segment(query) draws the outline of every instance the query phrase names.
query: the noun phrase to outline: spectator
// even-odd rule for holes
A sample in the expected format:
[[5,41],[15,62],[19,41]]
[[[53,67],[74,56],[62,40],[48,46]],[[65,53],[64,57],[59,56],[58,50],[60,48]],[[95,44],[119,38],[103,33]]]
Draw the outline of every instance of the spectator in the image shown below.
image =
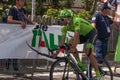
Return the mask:
[[[35,24],[35,22],[33,22],[27,18],[29,17],[26,16],[26,12],[24,8],[23,8],[25,1],[26,0],[15,0],[15,4],[16,2],[15,6],[13,6],[10,10],[8,14],[7,22],[10,23],[17,24],[21,24],[22,29],[25,29],[26,27],[27,22],[32,23],[30,24]],[[18,71],[19,70],[17,62],[19,60],[15,59],[8,59],[6,64],[6,68],[9,69],[9,65],[12,60],[13,67],[15,71]]]
[[26,0],[15,0],[16,4],[16,5],[11,8],[8,15],[7,21],[8,23],[21,24],[21,26],[24,30],[26,27],[27,22],[32,23],[30,24],[35,24],[35,22],[33,22],[27,18],[29,17],[26,16],[26,12],[24,8],[23,8],[25,1]]
[[108,16],[108,10],[111,8],[106,4],[108,3],[105,3],[100,6],[100,11],[93,16],[92,20],[92,24],[96,29],[98,37],[97,38],[95,46],[96,52],[96,57],[99,63],[102,63],[101,59],[105,58],[105,57],[107,54],[108,40],[108,39],[110,36],[110,31],[111,33],[110,26],[113,22]]

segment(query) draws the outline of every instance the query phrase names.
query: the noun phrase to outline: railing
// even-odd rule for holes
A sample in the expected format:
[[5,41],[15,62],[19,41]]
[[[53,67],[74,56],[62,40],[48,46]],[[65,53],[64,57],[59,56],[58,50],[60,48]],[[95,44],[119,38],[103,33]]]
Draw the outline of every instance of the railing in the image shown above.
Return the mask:
[[[38,22],[40,24],[52,25],[56,25],[59,24],[58,19],[53,17],[48,17],[45,15],[43,16],[34,16],[34,21]],[[28,18],[31,19],[31,16],[29,15],[28,14]]]

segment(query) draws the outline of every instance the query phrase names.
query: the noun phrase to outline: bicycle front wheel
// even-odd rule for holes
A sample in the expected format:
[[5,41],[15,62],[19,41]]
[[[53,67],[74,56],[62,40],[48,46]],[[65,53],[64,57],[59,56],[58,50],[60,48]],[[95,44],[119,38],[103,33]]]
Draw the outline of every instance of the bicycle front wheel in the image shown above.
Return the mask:
[[75,68],[72,63],[65,58],[61,58],[57,60],[52,64],[50,71],[50,80],[81,80],[79,78],[79,74],[77,70]]
[[[106,61],[108,60],[103,59],[103,63],[99,65],[98,65],[100,73],[101,73],[101,78],[102,76],[103,80],[113,80],[113,74],[110,66],[108,62]],[[90,66],[91,70],[90,69],[91,73],[91,77],[94,78],[97,76],[94,74],[96,74],[93,68],[91,67],[93,66]]]

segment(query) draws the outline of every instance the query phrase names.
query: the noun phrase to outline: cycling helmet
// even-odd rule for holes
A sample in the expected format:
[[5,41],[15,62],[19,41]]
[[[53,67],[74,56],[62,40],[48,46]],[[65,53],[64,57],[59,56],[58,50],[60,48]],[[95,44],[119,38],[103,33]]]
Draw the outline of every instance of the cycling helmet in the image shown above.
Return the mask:
[[59,14],[59,18],[63,18],[72,17],[73,15],[73,14],[72,10],[68,9],[63,9],[65,10],[61,10]]

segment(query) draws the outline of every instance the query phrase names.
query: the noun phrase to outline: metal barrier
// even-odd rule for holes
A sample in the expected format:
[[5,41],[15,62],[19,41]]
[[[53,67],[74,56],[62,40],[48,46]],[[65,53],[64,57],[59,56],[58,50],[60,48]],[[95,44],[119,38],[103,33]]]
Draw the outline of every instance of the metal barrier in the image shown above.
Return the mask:
[[50,66],[52,62],[49,61],[44,59],[19,59],[17,65],[18,63],[18,66],[19,70],[17,71],[16,72],[13,68],[12,62],[10,63],[9,68],[10,69],[7,69],[5,68],[6,64],[6,60],[8,59],[0,59],[0,74],[6,74],[13,75],[13,76],[17,74],[19,74],[23,76],[24,75],[30,74],[31,76],[30,77],[32,78],[35,72],[36,73],[45,72],[49,72]]

